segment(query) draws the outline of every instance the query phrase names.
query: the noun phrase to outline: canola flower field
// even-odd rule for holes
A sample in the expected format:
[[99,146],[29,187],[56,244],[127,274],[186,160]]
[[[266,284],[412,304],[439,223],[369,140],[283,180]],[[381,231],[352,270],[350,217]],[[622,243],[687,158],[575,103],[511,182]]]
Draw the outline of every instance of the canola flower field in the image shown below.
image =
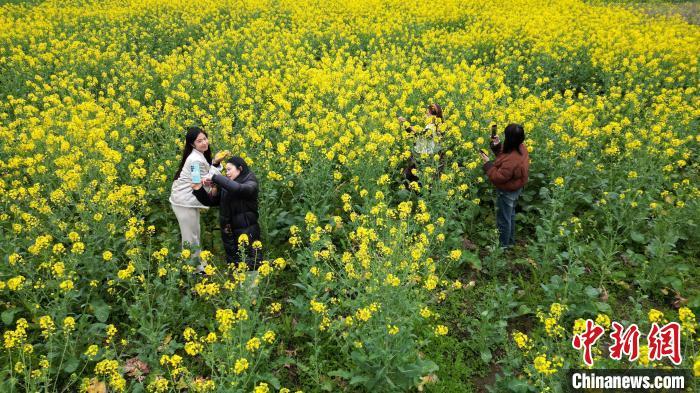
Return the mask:
[[[589,318],[609,330],[612,321],[637,324],[644,335],[653,323],[681,323],[681,364],[649,359],[644,337],[638,361],[609,359],[609,337],[602,338],[593,352],[594,368],[685,368],[700,374],[696,313],[700,310],[699,151],[700,137],[700,28],[677,18],[654,18],[625,7],[570,0],[404,2],[395,0],[117,1],[48,0],[0,5],[0,392],[111,392],[520,391],[560,391],[564,370],[584,365],[571,340]],[[226,148],[246,159],[260,180],[260,215],[265,259],[253,284],[243,267],[224,264],[215,208],[204,214],[204,257],[212,267],[207,276],[192,275],[191,250],[181,250],[179,227],[167,200],[187,126],[199,124],[208,132],[215,152]],[[517,245],[513,252],[500,252],[495,226],[493,189],[483,174],[477,148],[487,147],[490,122],[524,124],[531,161],[529,181],[519,201]],[[402,175],[414,138],[395,120],[400,114],[422,127],[424,108],[433,101],[444,107],[443,158],[423,156],[419,183],[404,184]]]

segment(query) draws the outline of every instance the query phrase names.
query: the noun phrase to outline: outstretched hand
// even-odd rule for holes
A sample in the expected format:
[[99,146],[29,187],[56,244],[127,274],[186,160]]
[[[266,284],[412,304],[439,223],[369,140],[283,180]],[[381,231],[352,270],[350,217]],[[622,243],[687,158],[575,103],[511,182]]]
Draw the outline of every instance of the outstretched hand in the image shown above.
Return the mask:
[[480,151],[479,153],[481,157],[484,162],[488,162],[489,160],[488,154],[487,156],[483,151]]
[[215,156],[214,160],[211,162],[216,166],[218,166],[219,163],[225,159],[230,155],[230,151],[228,150],[225,150],[218,152]]

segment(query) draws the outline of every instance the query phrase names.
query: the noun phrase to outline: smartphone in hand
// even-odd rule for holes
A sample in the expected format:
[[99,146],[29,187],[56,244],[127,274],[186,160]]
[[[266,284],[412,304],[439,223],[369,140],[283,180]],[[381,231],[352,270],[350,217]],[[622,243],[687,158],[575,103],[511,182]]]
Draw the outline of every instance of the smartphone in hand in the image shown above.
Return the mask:
[[494,122],[491,127],[491,138],[495,138],[497,134],[497,126]]
[[198,184],[202,182],[200,170],[200,164],[199,162],[195,162],[191,164],[191,175],[192,183],[194,184]]

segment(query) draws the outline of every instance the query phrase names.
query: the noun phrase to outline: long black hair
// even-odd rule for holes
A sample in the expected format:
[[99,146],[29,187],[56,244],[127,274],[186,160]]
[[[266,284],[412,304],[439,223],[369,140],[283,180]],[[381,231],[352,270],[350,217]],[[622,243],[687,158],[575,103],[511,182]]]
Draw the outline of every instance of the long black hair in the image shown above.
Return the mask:
[[522,125],[513,123],[506,125],[505,132],[505,140],[503,146],[503,153],[509,153],[515,150],[519,154],[523,155],[519,148],[525,139],[525,133]]
[[[185,138],[185,142],[183,150],[182,158],[177,171],[174,176],[174,180],[177,180],[179,177],[186,160],[194,148],[195,141],[201,132],[208,137],[208,134],[204,130],[199,127],[195,126],[187,127],[187,132]],[[210,164],[212,163],[211,152],[211,146],[210,144],[208,150],[203,153],[207,162]]]

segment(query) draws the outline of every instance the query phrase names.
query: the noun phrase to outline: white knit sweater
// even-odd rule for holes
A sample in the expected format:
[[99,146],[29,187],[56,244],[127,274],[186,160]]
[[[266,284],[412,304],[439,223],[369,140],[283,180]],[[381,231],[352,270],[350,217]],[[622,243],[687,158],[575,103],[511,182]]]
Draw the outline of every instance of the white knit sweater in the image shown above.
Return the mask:
[[[194,208],[208,209],[208,207],[201,204],[196,198],[192,191],[192,180],[191,165],[195,162],[199,162],[200,172],[202,180],[205,176],[218,174],[221,175],[220,167],[218,168],[209,164],[201,151],[194,149],[187,158],[184,164],[178,179],[172,183],[171,192],[169,200],[172,205]],[[205,189],[209,192],[209,188],[205,186]]]

